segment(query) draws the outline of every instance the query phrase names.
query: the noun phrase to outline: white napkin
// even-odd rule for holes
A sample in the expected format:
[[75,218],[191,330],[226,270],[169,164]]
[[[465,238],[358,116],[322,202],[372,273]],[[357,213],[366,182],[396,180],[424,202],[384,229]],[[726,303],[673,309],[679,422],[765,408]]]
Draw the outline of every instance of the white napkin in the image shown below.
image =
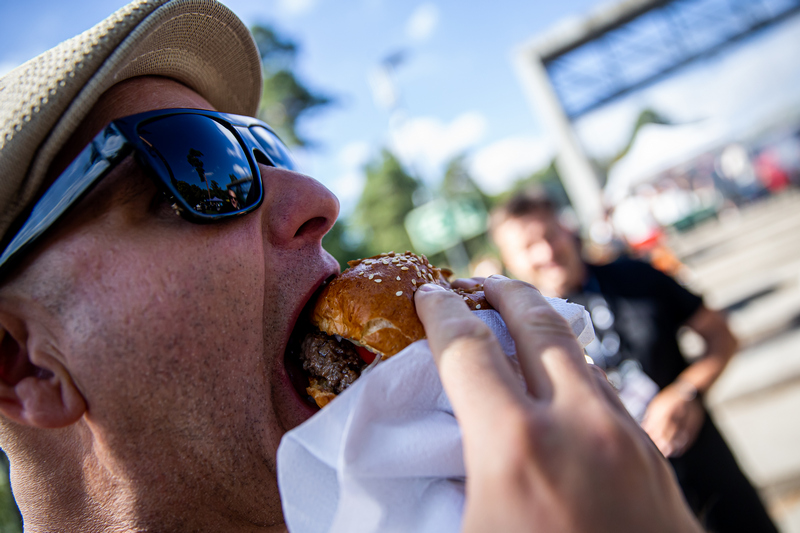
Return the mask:
[[[284,436],[278,451],[278,479],[284,515],[290,533],[387,533],[391,532],[442,533],[459,531],[464,502],[464,470],[460,430],[439,379],[427,341],[418,341],[364,375],[317,414]],[[560,299],[548,298],[549,303],[568,320],[581,345],[585,346],[594,336],[590,319],[583,307]],[[515,346],[499,313],[492,310],[474,312],[493,329],[507,355],[515,357]]]

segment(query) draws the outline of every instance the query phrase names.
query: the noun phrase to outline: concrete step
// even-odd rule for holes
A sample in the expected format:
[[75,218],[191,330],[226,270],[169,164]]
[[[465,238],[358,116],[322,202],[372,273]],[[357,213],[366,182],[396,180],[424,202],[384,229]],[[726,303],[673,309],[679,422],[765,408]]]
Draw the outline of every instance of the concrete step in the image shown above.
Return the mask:
[[744,471],[761,493],[772,515],[785,533],[800,533],[800,410],[800,329],[793,329],[744,350],[737,354],[706,396],[706,404]]
[[758,228],[766,226],[782,219],[791,217],[800,213],[800,190],[789,190],[778,196],[768,198],[756,203],[744,207],[735,214],[720,215],[719,219],[712,219],[686,232],[670,232],[669,237],[669,243],[672,249],[680,258],[691,261],[693,257],[700,258],[712,253],[717,245],[748,231],[758,231]]

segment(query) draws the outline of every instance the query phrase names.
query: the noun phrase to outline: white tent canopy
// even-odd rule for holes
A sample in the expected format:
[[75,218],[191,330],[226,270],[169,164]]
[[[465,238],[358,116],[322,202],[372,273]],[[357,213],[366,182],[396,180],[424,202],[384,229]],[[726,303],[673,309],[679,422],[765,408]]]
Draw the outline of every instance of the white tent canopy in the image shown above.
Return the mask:
[[609,170],[607,183],[605,187],[606,200],[612,204],[616,203],[626,195],[631,187],[649,181],[662,172],[687,161],[722,144],[726,138],[726,129],[719,121],[705,120],[705,121],[679,125],[647,124],[640,129],[629,152]]

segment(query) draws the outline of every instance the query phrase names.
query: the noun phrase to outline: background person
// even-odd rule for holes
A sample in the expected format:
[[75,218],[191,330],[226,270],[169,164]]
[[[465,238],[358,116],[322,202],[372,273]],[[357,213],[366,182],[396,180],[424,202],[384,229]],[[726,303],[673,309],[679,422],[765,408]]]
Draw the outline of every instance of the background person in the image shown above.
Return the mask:
[[[209,0],[135,1],[88,31],[17,68],[0,80],[0,235],[5,249],[0,268],[0,444],[11,462],[12,485],[28,531],[284,531],[275,467],[276,451],[282,435],[314,414],[288,379],[283,357],[293,326],[312,293],[339,268],[320,243],[339,213],[337,199],[317,181],[291,170],[291,165],[239,128],[252,119],[215,113],[254,114],[261,94],[260,58],[246,28],[224,5]],[[522,359],[529,390],[509,380],[509,366],[497,358],[497,342],[477,330],[472,316],[449,295],[420,296],[420,311],[444,380],[465,429],[464,447],[469,477],[464,530],[529,530],[532,524],[575,531],[699,531],[663,459],[618,404],[604,380],[585,365],[564,321],[525,284],[492,279],[486,287],[490,299],[506,317],[518,342],[529,346]],[[168,155],[178,142],[186,142],[231,170],[250,167],[244,177],[263,193],[236,216],[203,219],[169,182],[186,154]],[[534,336],[512,317],[534,304],[550,327]],[[121,150],[120,127],[136,122],[135,157]],[[12,239],[44,226],[42,237],[18,248]],[[90,178],[100,179],[84,194],[64,195]],[[48,202],[49,219],[32,206],[40,198]],[[50,208],[66,203],[72,206],[62,214]],[[605,442],[603,455],[589,444]],[[472,403],[465,391],[485,400]],[[149,142],[157,130],[165,139]]]
[[[559,223],[553,203],[537,192],[522,192],[497,209],[491,216],[491,233],[506,267],[513,276],[533,284],[546,295],[565,298],[584,305],[591,313],[598,340],[586,349],[598,365],[606,369],[620,390],[620,397],[664,455],[670,459],[688,502],[712,531],[775,531],[758,495],[740,470],[728,448],[702,405],[702,396],[718,377],[736,350],[737,344],[722,315],[705,307],[701,298],[689,292],[671,278],[645,263],[624,258],[601,267],[583,262],[578,238]],[[707,345],[704,356],[690,364],[682,357],[677,340],[678,328],[686,325],[701,335]]]

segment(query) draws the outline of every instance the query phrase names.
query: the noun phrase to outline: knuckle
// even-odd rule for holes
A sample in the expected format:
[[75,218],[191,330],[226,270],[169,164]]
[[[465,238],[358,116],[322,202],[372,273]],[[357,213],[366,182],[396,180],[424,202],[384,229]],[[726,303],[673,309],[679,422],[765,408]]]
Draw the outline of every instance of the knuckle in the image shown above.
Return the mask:
[[615,471],[632,461],[641,460],[641,435],[635,432],[642,431],[628,424],[623,424],[621,420],[605,408],[603,411],[590,416],[590,422],[587,422],[587,440],[591,448],[595,450],[599,465],[610,470]]
[[457,294],[452,291],[444,290],[435,290],[429,291],[417,290],[415,296],[415,300],[427,302],[422,305],[431,306],[443,305],[447,302],[457,299],[460,299]]
[[439,350],[443,356],[462,354],[472,354],[481,353],[488,349],[496,341],[494,334],[488,326],[478,318],[469,314],[464,317],[450,317],[441,320],[435,332],[429,332],[428,336],[434,350]]
[[521,323],[527,328],[538,334],[547,334],[549,335],[575,337],[566,320],[551,307],[542,305],[543,306],[533,306],[523,310],[520,314]]
[[451,338],[455,341],[484,341],[493,338],[494,335],[491,330],[484,322],[470,314],[464,317],[453,317],[447,318],[442,321],[442,329],[450,332]]
[[503,298],[511,294],[528,291],[532,291],[540,294],[538,290],[531,284],[520,280],[507,278],[500,276],[491,276],[485,279],[484,283],[484,287],[487,292],[487,296],[494,295]]

